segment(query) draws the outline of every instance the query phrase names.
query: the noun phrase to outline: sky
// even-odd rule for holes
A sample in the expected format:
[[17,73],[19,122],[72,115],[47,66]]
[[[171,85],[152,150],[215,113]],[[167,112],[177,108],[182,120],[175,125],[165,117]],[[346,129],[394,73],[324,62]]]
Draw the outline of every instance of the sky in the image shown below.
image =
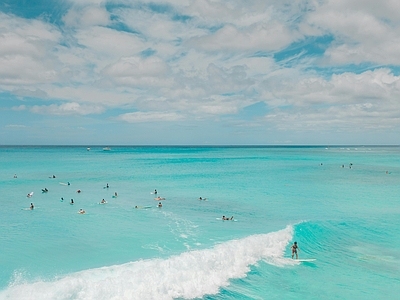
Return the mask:
[[124,0],[1,0],[0,5],[0,145],[400,145],[400,0],[164,0],[142,1]]

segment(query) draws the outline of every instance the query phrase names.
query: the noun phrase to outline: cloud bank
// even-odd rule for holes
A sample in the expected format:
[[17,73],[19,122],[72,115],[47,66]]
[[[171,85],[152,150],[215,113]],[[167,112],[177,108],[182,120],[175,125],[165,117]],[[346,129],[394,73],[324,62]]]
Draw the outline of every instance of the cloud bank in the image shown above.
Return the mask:
[[[193,136],[200,136],[194,143],[228,144],[325,143],[399,143],[393,133],[400,130],[400,57],[400,1],[377,2],[370,0],[280,1],[276,0],[224,1],[215,0],[181,1],[147,1],[107,0],[61,1],[59,6],[56,0],[49,11],[44,11],[40,1],[27,10],[15,4],[0,9],[0,76],[1,114],[12,114],[0,122],[4,130],[3,140],[9,138],[15,123],[22,129],[35,127],[39,132],[49,127],[54,118],[74,117],[79,127],[93,128],[87,141],[98,144],[105,125],[118,131],[139,129],[146,133],[128,140],[119,134],[115,143],[157,143],[161,137],[164,143],[169,143],[165,136],[172,135],[171,143],[193,143]],[[160,133],[154,132],[154,121],[161,127]],[[204,137],[204,131],[210,132],[209,139]],[[21,132],[21,141],[27,139]],[[65,143],[75,143],[72,138]]]

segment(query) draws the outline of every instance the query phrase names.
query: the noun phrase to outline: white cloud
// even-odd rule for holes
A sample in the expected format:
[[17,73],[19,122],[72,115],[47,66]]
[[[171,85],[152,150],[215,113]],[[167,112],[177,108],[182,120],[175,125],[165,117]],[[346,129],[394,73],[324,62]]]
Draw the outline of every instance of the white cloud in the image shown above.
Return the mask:
[[79,114],[77,115],[99,114],[104,112],[104,108],[100,106],[84,105],[74,102],[70,103],[66,103],[59,105],[54,104],[48,105],[40,105],[42,106],[37,105],[30,107],[30,111],[34,113],[48,115],[72,115]]
[[[388,69],[380,69],[373,71],[368,71],[360,74],[348,73],[333,75],[329,81],[318,77],[302,79],[298,83],[290,82],[266,87],[275,97],[267,102],[273,110],[265,116],[265,120],[274,123],[277,128],[284,130],[298,130],[302,129],[315,130],[322,130],[332,128],[341,131],[349,130],[350,131],[375,128],[392,128],[400,125],[400,107],[398,99],[400,99],[400,77],[393,75]],[[289,84],[291,88],[289,93]],[[275,99],[283,99],[278,101]]]
[[230,25],[225,26],[214,34],[192,39],[189,43],[198,48],[208,51],[226,51],[230,52],[243,51],[268,51],[279,50],[293,42],[294,38],[297,34],[295,32],[291,32],[282,24],[278,22],[272,22],[268,23],[258,23],[243,29],[239,29],[234,26]]
[[16,89],[12,91],[12,95],[13,94],[19,97],[28,97],[45,99],[49,96],[47,94],[45,91],[38,89],[33,90],[27,89],[21,88],[23,89]]
[[400,2],[396,1],[390,1],[378,2],[369,0],[365,1],[357,1],[353,0],[347,1],[340,0],[338,1],[330,1],[321,5],[312,13],[307,17],[307,23],[327,34],[331,34],[335,36],[335,41],[326,52],[327,62],[331,64],[359,64],[365,62],[369,62],[381,64],[400,64],[400,59],[398,55],[400,48],[400,25],[397,20],[400,18]]
[[58,78],[55,69],[58,63],[54,51],[61,37],[60,32],[54,27],[48,24],[38,20],[28,20],[0,13],[0,84],[9,85],[15,85],[32,84],[46,82],[53,82]]
[[[101,74],[104,76],[104,80],[108,80],[118,86],[123,86],[135,88],[164,87],[169,87],[174,85],[173,78],[168,76],[171,72],[168,65],[161,59],[155,56],[144,58],[136,56],[131,57],[122,57],[117,62],[110,65],[103,69]],[[158,94],[157,90],[153,90],[153,94]]]
[[167,122],[183,120],[184,118],[183,116],[177,113],[173,112],[132,112],[134,113],[129,113],[123,114],[117,117],[117,119],[123,121],[131,123],[152,122]]
[[22,111],[27,109],[26,105],[21,105],[17,106],[13,106],[12,109],[12,110],[17,111]]
[[107,26],[110,22],[110,17],[108,11],[104,7],[94,6],[86,6],[88,7],[81,8],[81,7],[77,8],[75,7],[71,8],[63,18],[63,20],[68,27],[78,27],[101,26]]

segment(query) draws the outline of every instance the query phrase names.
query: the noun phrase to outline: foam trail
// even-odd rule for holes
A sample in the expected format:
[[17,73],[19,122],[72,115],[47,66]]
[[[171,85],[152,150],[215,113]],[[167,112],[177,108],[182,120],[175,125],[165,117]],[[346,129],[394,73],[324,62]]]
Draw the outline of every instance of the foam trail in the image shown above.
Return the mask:
[[165,299],[183,298],[188,299],[199,297],[208,294],[217,294],[220,288],[229,284],[229,279],[244,277],[250,269],[249,267],[262,260],[275,265],[290,264],[283,256],[285,249],[292,237],[293,233],[293,227],[288,225],[285,229],[267,234],[252,235],[242,239],[221,243],[210,249],[185,252],[167,259],[154,259],[132,262],[124,264],[87,270],[71,274],[52,281],[38,281],[31,283],[15,283],[0,293],[0,299],[40,299],[44,300],[69,299]]

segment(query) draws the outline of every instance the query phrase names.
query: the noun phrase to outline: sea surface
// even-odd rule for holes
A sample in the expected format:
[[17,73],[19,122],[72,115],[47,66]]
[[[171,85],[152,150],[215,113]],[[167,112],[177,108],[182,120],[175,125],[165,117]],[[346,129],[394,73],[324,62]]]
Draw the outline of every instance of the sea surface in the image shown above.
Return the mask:
[[[0,299],[208,299],[400,299],[400,147],[345,146],[329,147],[136,147],[114,146],[105,151],[102,147],[75,147],[3,146],[0,150]],[[290,247],[295,240],[299,246],[299,259],[316,258],[314,262],[300,262],[292,259]],[[223,222],[222,216],[234,218]],[[99,204],[103,198],[108,203]],[[77,213],[82,208],[86,214]],[[156,197],[166,198],[159,202]]]

